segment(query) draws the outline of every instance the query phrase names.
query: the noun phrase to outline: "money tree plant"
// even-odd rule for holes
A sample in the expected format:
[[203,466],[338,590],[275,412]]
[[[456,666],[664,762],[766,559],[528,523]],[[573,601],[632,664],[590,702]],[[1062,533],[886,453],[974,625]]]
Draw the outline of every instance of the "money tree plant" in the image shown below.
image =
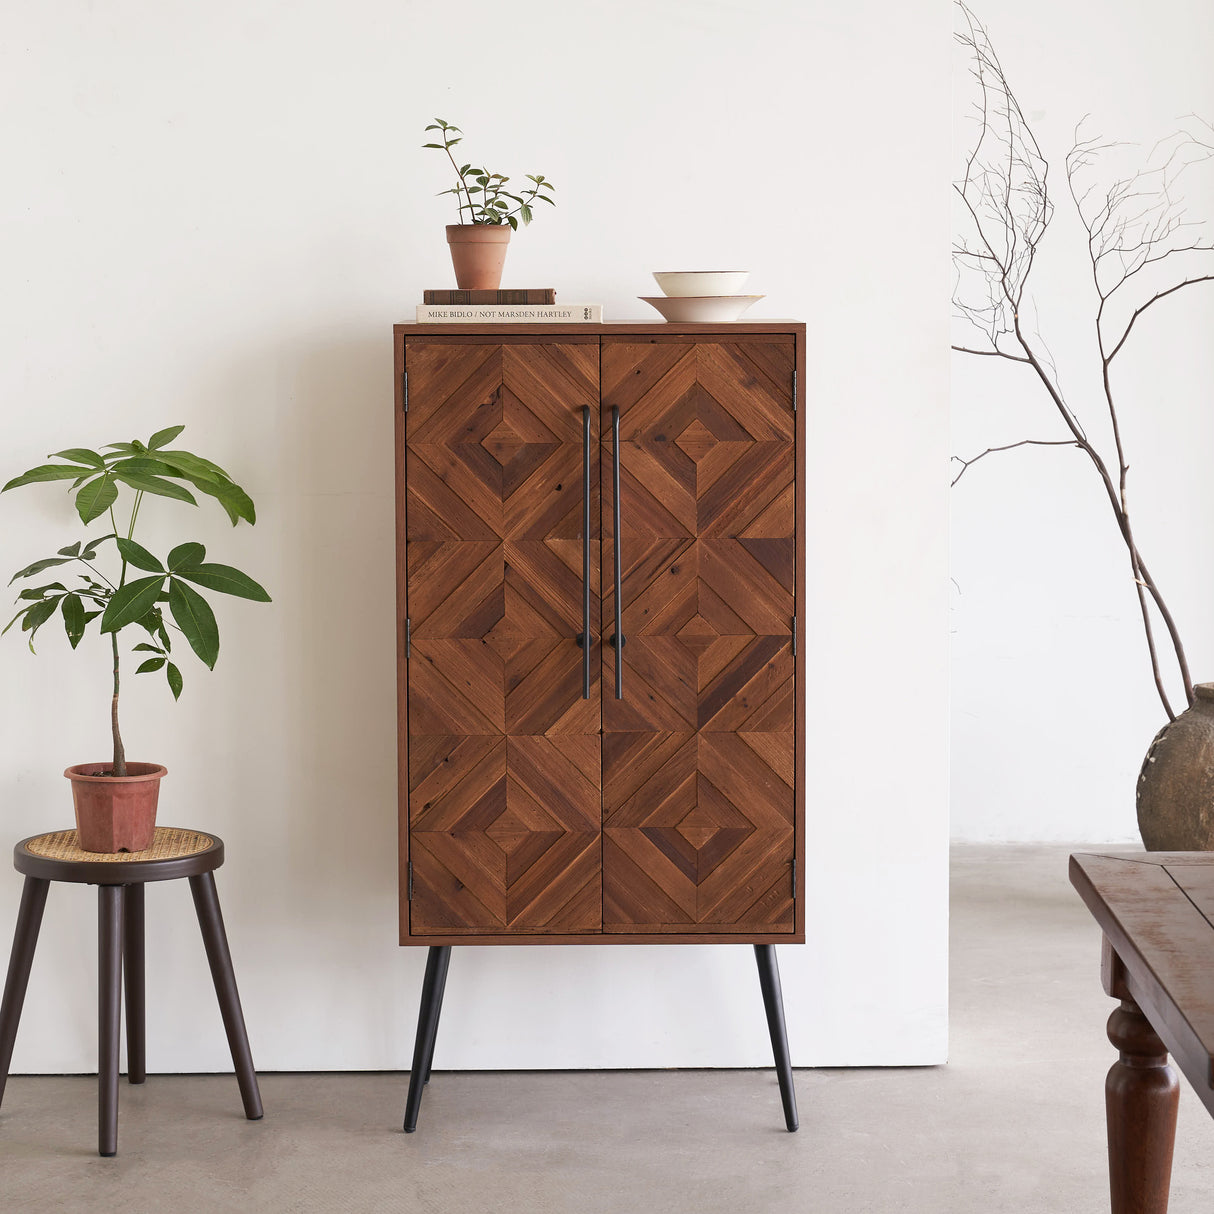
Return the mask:
[[205,547],[196,541],[177,544],[162,561],[133,538],[144,502],[149,495],[197,506],[193,490],[217,500],[234,524],[256,521],[253,501],[221,467],[188,451],[169,446],[185,427],[173,426],[158,431],[148,441],[112,442],[98,451],[81,447],[57,452],[47,458],[63,462],[42,464],[7,482],[0,492],[43,482],[69,481],[79,519],[86,527],[99,521],[110,528],[104,535],[83,538],[19,570],[10,581],[33,578],[51,568],[68,566],[67,579],[22,589],[17,598],[19,609],[2,631],[7,632],[18,620],[33,653],[33,639],[42,626],[59,616],[74,651],[93,622],[110,637],[113,665],[111,720],[114,777],[127,775],[125,752],[119,726],[120,634],[131,627],[140,639],[131,652],[145,655],[135,674],[163,671],[175,700],[182,694],[182,673],[173,658],[173,633],[180,633],[207,668],[214,668],[219,652],[219,634],[214,612],[199,588],[262,602],[272,601],[262,585],[232,566],[207,561]]

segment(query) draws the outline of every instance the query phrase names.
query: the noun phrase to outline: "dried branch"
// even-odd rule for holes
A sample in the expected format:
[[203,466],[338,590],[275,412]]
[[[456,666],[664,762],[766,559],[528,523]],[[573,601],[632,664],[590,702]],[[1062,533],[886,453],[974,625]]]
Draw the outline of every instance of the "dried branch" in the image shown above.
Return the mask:
[[1001,452],[1029,445],[1040,446],[1062,446],[1079,447],[1078,443],[1073,440],[1043,440],[1025,439],[1012,443],[988,448],[977,455],[968,459],[957,456],[950,457],[951,462],[956,462],[962,465],[961,469],[950,483],[954,487],[968,468],[989,454]]
[[[1191,168],[1214,158],[1214,125],[1191,114],[1180,129],[1155,145],[1145,165],[1102,186],[1085,180],[1110,154],[1129,145],[1083,136],[1080,122],[1065,163],[1068,194],[1086,231],[1100,359],[1100,381],[1113,443],[1109,459],[1093,444],[1062,391],[1057,369],[1040,335],[1026,331],[1023,303],[1036,256],[1054,213],[1047,186],[1048,164],[1008,82],[986,32],[962,0],[956,0],[962,26],[955,38],[968,52],[977,94],[972,110],[976,136],[954,188],[963,206],[967,230],[954,242],[955,287],[953,297],[955,318],[982,336],[977,344],[955,343],[952,348],[960,353],[1001,358],[1031,367],[1071,437],[1052,440],[1027,439],[991,448],[968,460],[953,457],[961,466],[954,485],[971,465],[991,453],[1027,446],[1076,446],[1083,451],[1100,479],[1127,550],[1157,692],[1168,718],[1175,718],[1165,687],[1154,631],[1156,616],[1165,628],[1188,703],[1193,702],[1193,684],[1176,623],[1143,559],[1133,531],[1127,497],[1128,467],[1110,369],[1141,315],[1161,301],[1187,287],[1214,280],[1214,267],[1198,272],[1192,261],[1214,255],[1214,239],[1204,234],[1206,225],[1186,220],[1180,181]],[[1136,279],[1149,271],[1150,294],[1135,305],[1121,302]],[[1191,266],[1180,281],[1159,282],[1171,264]]]

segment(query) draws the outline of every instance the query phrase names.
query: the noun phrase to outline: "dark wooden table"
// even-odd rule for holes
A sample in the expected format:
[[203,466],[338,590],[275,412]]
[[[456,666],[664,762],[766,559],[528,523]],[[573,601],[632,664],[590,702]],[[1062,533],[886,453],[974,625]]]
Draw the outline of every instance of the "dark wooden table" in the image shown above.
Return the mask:
[[1074,854],[1070,860],[1070,879],[1103,931],[1102,979],[1106,993],[1121,1002],[1108,1020],[1108,1037],[1121,1054],[1110,1070],[1105,1084],[1112,1214],[1166,1214],[1180,1088],[1168,1053],[1214,1117],[1214,853],[1143,853],[1133,856]]

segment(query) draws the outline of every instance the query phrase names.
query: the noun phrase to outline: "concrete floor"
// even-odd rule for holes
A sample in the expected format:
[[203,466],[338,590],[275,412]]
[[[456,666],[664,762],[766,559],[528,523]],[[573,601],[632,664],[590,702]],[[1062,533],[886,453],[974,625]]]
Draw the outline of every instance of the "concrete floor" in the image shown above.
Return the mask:
[[[1102,1028],[1112,1005],[1098,986],[1099,934],[1066,881],[1066,847],[966,847],[953,850],[951,1062],[928,1069],[798,1070],[801,1130],[784,1133],[772,1072],[439,1073],[427,1094],[417,1135],[399,1132],[406,1082],[397,1074],[267,1074],[260,1079],[268,1117],[255,1125],[243,1121],[231,1076],[156,1077],[143,1088],[122,1087],[119,1156],[97,1158],[95,1080],[90,1077],[14,1077],[0,1119],[0,1209],[7,1211],[416,1211],[420,1214],[764,1214],[781,1211],[827,1214],[1096,1214],[1107,1210],[1102,1084],[1112,1056]],[[1173,1176],[1172,1214],[1214,1209],[1214,1125],[1184,1083]]]

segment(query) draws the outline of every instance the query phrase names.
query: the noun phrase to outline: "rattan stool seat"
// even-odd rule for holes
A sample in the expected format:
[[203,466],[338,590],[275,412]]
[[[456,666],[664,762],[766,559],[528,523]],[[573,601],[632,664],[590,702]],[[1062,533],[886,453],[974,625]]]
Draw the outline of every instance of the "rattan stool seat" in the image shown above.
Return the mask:
[[172,879],[213,870],[223,864],[223,842],[215,836],[190,829],[157,826],[151,847],[137,852],[97,853],[83,850],[78,843],[76,829],[64,829],[24,839],[14,847],[14,866],[25,875],[64,881],[94,884],[122,884]]

